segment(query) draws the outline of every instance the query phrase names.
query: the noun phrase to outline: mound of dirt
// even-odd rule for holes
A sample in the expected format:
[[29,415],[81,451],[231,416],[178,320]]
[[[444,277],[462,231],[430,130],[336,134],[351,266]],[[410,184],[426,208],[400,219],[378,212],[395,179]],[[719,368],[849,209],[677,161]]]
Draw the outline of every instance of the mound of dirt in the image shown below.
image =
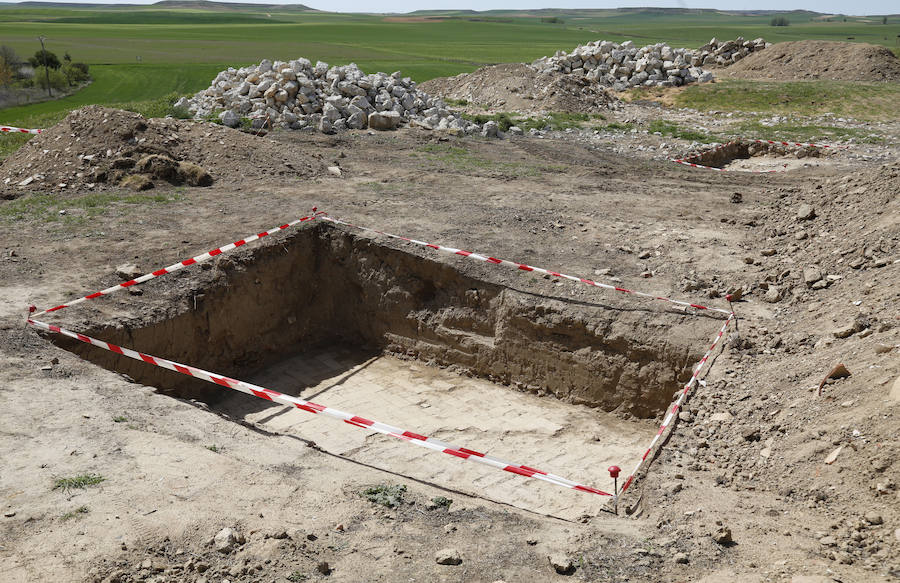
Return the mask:
[[427,93],[440,96],[445,99],[462,100],[492,109],[529,113],[548,112],[591,113],[609,109],[617,100],[599,86],[584,79],[558,73],[542,73],[524,64],[502,64],[480,68],[473,73],[434,79],[418,85]]
[[857,81],[900,81],[900,60],[887,48],[870,44],[812,40],[777,43],[763,51],[752,53],[719,73],[719,77],[762,80],[806,80],[819,79]]
[[32,190],[60,192],[71,189],[119,186],[140,190],[152,188],[157,184],[208,186],[218,181],[234,182],[274,174],[289,174],[295,177],[307,178],[323,173],[324,167],[321,161],[299,149],[287,150],[273,141],[210,123],[169,119],[147,119],[136,113],[95,106],[89,106],[72,112],[58,124],[38,135],[0,165],[0,198],[12,199]]

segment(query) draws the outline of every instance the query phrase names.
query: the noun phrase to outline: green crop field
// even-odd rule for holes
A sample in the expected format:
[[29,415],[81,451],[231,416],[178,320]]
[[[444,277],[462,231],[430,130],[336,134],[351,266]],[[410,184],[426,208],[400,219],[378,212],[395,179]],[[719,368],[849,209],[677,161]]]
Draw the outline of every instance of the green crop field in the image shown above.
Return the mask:
[[356,63],[365,71],[401,71],[419,81],[470,71],[485,64],[527,61],[592,40],[634,40],[638,45],[666,41],[676,46],[697,47],[711,38],[763,37],[772,42],[805,39],[851,40],[896,47],[900,38],[900,17],[892,15],[884,25],[881,17],[830,17],[808,12],[784,13],[791,26],[775,27],[767,25],[773,15],[654,9],[511,11],[470,12],[464,11],[420,12],[404,15],[333,14],[286,7],[220,6],[216,9],[141,7],[50,8],[37,6],[0,5],[0,41],[27,57],[40,47],[36,38],[45,35],[48,49],[60,55],[68,51],[75,60],[90,63],[94,82],[79,93],[58,101],[0,110],[0,121],[11,124],[53,119],[78,106],[91,103],[114,104],[157,99],[173,92],[188,94],[207,86],[217,71],[227,66],[243,66],[265,58],[286,60],[302,56],[335,64]]

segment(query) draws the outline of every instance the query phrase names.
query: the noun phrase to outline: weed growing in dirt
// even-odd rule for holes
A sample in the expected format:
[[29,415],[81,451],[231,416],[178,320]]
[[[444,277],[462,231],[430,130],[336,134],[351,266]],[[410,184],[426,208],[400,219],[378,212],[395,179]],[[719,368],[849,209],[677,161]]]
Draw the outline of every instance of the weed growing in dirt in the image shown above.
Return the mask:
[[177,108],[173,105],[183,96],[176,92],[172,92],[164,96],[149,100],[128,102],[117,106],[121,109],[138,113],[148,118],[155,117],[157,118],[169,116],[179,119],[189,119],[193,116],[184,108]]
[[308,579],[308,575],[299,571],[294,571],[285,578],[292,583],[296,583],[304,581]]
[[88,486],[93,486],[105,481],[104,477],[98,474],[83,474],[74,477],[58,478],[54,481],[53,490],[60,489],[67,491],[73,489],[84,489]]
[[[450,167],[465,173],[474,173],[480,170],[496,172],[515,177],[525,176],[532,177],[537,176],[545,172],[557,172],[566,171],[565,167],[557,165],[547,165],[537,166],[514,162],[501,162],[482,157],[464,148],[447,144],[430,144],[418,149],[417,152],[424,153],[427,160],[445,166]],[[410,155],[416,158],[419,154],[414,152]]]
[[217,445],[213,444],[211,445],[206,446],[206,449],[215,453],[219,453],[221,450]]
[[60,518],[61,521],[66,521],[80,516],[89,512],[89,508],[86,506],[80,506],[74,510],[63,514]]
[[114,422],[117,423],[127,422],[128,420],[126,417],[122,416],[116,416],[112,418]]
[[662,135],[684,140],[705,143],[717,142],[719,140],[705,133],[692,130],[687,130],[682,128],[676,123],[664,120],[653,120],[649,125],[648,130],[652,133],[659,133]]
[[722,80],[713,84],[691,85],[674,96],[674,104],[678,107],[687,107],[705,111],[711,110],[730,111],[751,111],[784,114],[814,115],[827,113],[871,120],[900,118],[900,83],[874,83],[835,81],[802,81],[782,82],[730,80]]
[[633,123],[627,123],[613,122],[606,125],[603,129],[608,130],[614,130],[629,131],[635,127]]
[[434,497],[431,501],[439,508],[449,508],[453,501],[450,499],[443,496]]
[[465,99],[460,99],[444,98],[445,104],[450,106],[461,107],[466,106],[470,103]]
[[756,120],[749,120],[735,125],[731,130],[747,138],[772,139],[809,142],[852,139],[858,143],[881,144],[885,142],[884,136],[862,129],[823,125],[795,123],[780,123],[772,125],[765,125]]
[[[150,195],[138,194],[104,193],[92,193],[80,197],[64,198],[49,194],[38,194],[22,197],[9,202],[0,207],[0,221],[9,223],[29,220],[44,222],[80,223],[97,216],[106,215],[119,204],[133,205],[138,204],[166,204],[183,200],[184,195],[178,192],[169,192]],[[65,214],[59,213],[66,210]]]
[[369,501],[378,504],[391,508],[396,507],[401,504],[404,495],[407,489],[406,485],[390,485],[382,484],[365,489],[360,494]]

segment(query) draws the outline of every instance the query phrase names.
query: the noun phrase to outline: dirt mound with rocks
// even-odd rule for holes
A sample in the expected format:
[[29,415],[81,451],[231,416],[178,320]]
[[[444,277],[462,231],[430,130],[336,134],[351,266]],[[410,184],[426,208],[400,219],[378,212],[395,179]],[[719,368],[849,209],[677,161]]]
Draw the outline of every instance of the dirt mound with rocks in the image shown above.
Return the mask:
[[456,101],[465,101],[490,108],[525,113],[547,112],[592,113],[608,110],[619,101],[600,86],[586,79],[554,72],[546,73],[538,71],[525,64],[501,64],[481,68],[469,74],[434,79],[418,85],[426,92]]
[[[233,183],[242,179],[266,176],[276,173],[308,178],[324,172],[324,164],[299,149],[286,149],[269,139],[208,123],[173,119],[148,119],[136,113],[96,106],[89,106],[72,112],[58,124],[35,137],[0,165],[0,198],[13,199],[29,191],[64,192],[68,190],[119,187],[146,190],[158,185],[209,186],[219,181]],[[240,163],[250,158],[252,164]]]
[[886,47],[862,43],[810,40],[777,43],[763,51],[752,53],[719,73],[720,77],[761,80],[811,80],[818,79],[856,81],[900,81],[900,60]]

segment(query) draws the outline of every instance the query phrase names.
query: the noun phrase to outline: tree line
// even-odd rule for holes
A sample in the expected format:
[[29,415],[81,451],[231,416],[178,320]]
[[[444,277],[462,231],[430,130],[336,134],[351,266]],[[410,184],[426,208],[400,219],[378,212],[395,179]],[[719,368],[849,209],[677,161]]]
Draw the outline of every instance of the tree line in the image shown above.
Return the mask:
[[[43,49],[36,51],[34,55],[26,60],[21,59],[13,48],[5,45],[0,45],[0,87],[10,88],[21,87],[39,87],[43,89],[49,89],[63,90],[69,87],[73,87],[90,79],[89,66],[82,62],[73,62],[72,58],[67,51],[61,60],[55,53]],[[30,65],[33,70],[33,75],[22,72],[25,64]]]

